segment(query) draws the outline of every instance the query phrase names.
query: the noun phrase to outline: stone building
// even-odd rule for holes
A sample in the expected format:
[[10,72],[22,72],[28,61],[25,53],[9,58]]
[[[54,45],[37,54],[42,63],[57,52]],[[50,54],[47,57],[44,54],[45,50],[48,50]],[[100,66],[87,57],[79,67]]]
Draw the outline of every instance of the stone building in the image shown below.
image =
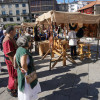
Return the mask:
[[77,12],[78,10],[79,9],[89,4],[90,3],[92,2],[90,1],[79,1],[81,0],[76,1],[74,0],[74,1],[68,4],[68,12]]
[[59,3],[58,5],[57,3],[56,10],[59,11],[63,11],[68,12],[68,3]]
[[19,24],[25,20],[28,20],[29,18],[29,9],[28,0],[0,0],[0,22],[1,20],[0,24],[7,24],[14,23]]
[[56,10],[56,6],[57,2],[56,0],[29,0],[30,10],[30,16],[33,22],[35,21],[35,16],[38,16],[48,11],[52,10]]

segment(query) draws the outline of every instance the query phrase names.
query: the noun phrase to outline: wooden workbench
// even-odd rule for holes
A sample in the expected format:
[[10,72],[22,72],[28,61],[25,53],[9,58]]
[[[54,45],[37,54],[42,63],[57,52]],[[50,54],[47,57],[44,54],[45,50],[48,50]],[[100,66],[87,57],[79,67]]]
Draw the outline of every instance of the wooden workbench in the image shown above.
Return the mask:
[[89,43],[79,42],[78,47],[78,54],[80,55],[80,59],[83,60],[84,57],[86,57],[90,58],[91,56],[90,46],[91,46]]

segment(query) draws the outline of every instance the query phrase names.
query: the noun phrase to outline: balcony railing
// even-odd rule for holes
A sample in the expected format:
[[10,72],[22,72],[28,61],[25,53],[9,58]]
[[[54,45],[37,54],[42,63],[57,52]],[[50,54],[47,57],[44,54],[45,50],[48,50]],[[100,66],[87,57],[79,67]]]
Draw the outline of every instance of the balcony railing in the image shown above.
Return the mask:
[[1,17],[9,17],[9,14],[2,14]]
[[28,16],[30,14],[28,13],[21,13],[21,16]]

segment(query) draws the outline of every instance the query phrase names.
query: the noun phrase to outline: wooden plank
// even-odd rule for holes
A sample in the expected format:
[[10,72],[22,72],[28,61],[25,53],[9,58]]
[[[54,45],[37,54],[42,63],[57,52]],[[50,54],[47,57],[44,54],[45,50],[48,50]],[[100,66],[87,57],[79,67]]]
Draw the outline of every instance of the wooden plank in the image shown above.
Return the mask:
[[[58,61],[58,59],[52,59],[51,62],[53,62]],[[62,61],[64,59],[60,59],[59,61]]]
[[66,52],[66,56],[73,62],[71,63],[77,63],[71,58],[73,57],[69,56]]
[[41,59],[43,60],[50,52],[50,48],[46,53]]
[[51,68],[51,69],[54,68],[54,67],[61,58],[63,55],[64,54],[61,54],[57,61],[55,61]]
[[62,54],[58,52],[59,51],[53,50],[52,52],[60,56]]
[[62,46],[63,58],[63,66],[66,66],[66,45],[64,45]]

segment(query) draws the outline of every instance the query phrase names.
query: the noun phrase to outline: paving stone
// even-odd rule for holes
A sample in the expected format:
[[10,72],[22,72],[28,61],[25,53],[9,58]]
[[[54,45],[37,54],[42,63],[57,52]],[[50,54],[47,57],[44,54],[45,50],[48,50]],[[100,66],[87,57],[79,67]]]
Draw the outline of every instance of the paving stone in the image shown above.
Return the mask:
[[[50,72],[49,69],[50,59],[50,55],[49,55],[43,60],[42,61],[40,56],[33,53],[34,55],[34,60],[35,66],[37,70],[38,78],[43,92],[39,93],[39,100],[100,100],[100,58],[99,56],[99,60],[96,61],[95,56],[97,55],[92,55],[92,57],[93,58],[89,59],[86,58],[82,61],[81,62],[79,58],[75,60],[77,64],[72,64],[68,59],[66,62],[67,65],[63,67],[62,64],[62,62],[59,62]],[[0,73],[0,100],[18,100],[18,98],[14,98],[10,96],[6,89],[8,82],[8,75],[7,68],[4,62],[3,54],[0,50],[0,62],[2,62],[2,68],[3,68],[6,70]],[[97,42],[94,42],[92,49],[94,49],[96,48],[95,43]]]

